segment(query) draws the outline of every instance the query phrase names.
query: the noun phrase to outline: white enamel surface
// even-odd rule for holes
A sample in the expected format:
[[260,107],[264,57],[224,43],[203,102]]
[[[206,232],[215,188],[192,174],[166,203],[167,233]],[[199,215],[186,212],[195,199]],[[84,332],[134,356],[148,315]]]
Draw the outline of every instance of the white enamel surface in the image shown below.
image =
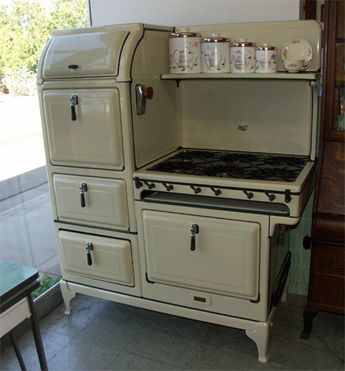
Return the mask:
[[[151,281],[192,288],[253,299],[257,297],[257,280],[259,264],[259,224],[250,223],[176,214],[176,215],[157,212],[143,211],[143,216],[145,247],[148,275]],[[190,251],[191,235],[190,229],[192,224],[198,224],[199,232],[196,236],[196,251]]]
[[[135,162],[136,166],[140,167],[176,149],[179,141],[178,138],[176,89],[176,85],[174,81],[167,82],[160,79],[161,71],[169,71],[169,60],[168,56],[169,50],[168,42],[169,32],[163,32],[159,33],[152,31],[146,30],[142,42],[138,47],[134,56],[131,89],[133,129],[134,150]],[[146,112],[142,115],[137,115],[136,105],[135,86],[138,84],[143,84],[147,87],[153,87],[153,98],[146,100]],[[132,146],[132,138],[128,145]]]
[[[48,48],[43,67],[43,78],[65,78],[95,76],[106,76],[110,75],[115,76],[118,74],[118,68],[121,50],[128,32],[120,30],[116,32],[94,32],[66,35],[62,35],[58,37],[54,37]],[[77,65],[77,69],[72,69],[67,66],[72,65]]]
[[182,146],[186,148],[201,148],[205,149],[260,152],[267,153],[279,153],[308,156],[311,154],[312,140],[311,132],[312,128],[312,90],[308,81],[265,80],[245,79],[225,80],[221,79],[216,81],[210,80],[199,81],[195,80],[181,81],[179,89]]
[[[128,211],[125,182],[122,180],[108,179],[62,175],[54,175],[53,178],[58,217],[60,220],[101,226],[105,226],[118,229],[128,229],[129,225],[128,218]],[[84,182],[87,186],[87,190],[84,194],[85,200],[85,207],[81,207],[80,194],[80,186]]]
[[[122,170],[124,164],[123,155],[119,91],[115,89],[64,89],[62,90],[44,90],[43,95],[45,121],[48,137],[50,159],[53,164],[61,165],[65,164],[83,167],[106,168]],[[70,99],[71,95],[77,95],[79,104],[75,106],[76,112],[76,120],[72,122]]]
[[[128,241],[102,237],[97,236],[66,231],[60,231],[59,236],[63,254],[65,271],[69,273],[82,275],[110,282],[120,283],[128,285],[132,285],[134,281],[133,273],[131,247],[130,242]],[[87,265],[86,247],[88,242],[92,242],[93,250],[91,251],[92,265]]]

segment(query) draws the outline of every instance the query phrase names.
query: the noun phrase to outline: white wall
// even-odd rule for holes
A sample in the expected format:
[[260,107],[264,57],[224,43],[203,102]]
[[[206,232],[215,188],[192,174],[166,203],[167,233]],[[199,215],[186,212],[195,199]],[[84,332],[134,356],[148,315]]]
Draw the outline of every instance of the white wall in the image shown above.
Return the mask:
[[138,22],[145,23],[174,26],[202,24],[229,23],[252,21],[289,20],[295,20],[299,19],[299,0],[186,0],[89,0],[92,24],[93,26],[97,26],[107,24],[132,23]]

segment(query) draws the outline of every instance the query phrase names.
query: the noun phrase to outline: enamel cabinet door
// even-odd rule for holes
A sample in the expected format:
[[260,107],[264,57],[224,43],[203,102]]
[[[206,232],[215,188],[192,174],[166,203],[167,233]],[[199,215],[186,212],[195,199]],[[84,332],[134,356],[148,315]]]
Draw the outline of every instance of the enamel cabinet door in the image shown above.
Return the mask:
[[49,150],[50,160],[53,165],[64,165],[81,167],[120,170],[124,168],[119,93],[117,89],[65,89],[63,90],[44,90],[43,95],[45,122]]
[[143,211],[144,240],[148,280],[154,282],[176,286],[197,289],[225,295],[242,297],[254,300],[258,297],[258,290],[260,225],[256,223],[179,214],[150,211]]
[[53,176],[53,182],[56,200],[57,210],[59,220],[69,222],[80,223],[111,228],[127,230],[129,229],[128,211],[125,182],[124,180],[74,176],[57,174]]
[[121,240],[113,238],[90,235],[67,231],[59,231],[59,240],[61,247],[63,258],[63,263],[65,272],[71,274],[76,274],[109,282],[118,283],[128,285],[134,285],[134,280],[131,247],[130,242],[126,240]]

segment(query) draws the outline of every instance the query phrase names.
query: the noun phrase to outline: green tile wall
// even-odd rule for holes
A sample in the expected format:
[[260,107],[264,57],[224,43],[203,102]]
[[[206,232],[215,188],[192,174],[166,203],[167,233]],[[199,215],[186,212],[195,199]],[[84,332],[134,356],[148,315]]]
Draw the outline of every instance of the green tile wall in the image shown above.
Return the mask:
[[303,247],[303,236],[311,234],[312,212],[313,194],[309,200],[298,225],[290,229],[290,249],[292,256],[292,261],[290,269],[290,276],[288,290],[289,293],[303,295],[307,295],[308,291],[310,258],[310,250],[305,250]]

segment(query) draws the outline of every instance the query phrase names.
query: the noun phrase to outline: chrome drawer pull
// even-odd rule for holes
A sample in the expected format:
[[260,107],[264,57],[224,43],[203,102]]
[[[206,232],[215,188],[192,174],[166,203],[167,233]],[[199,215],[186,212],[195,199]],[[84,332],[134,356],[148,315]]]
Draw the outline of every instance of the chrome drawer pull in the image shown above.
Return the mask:
[[86,206],[85,195],[84,193],[87,192],[87,184],[85,183],[81,183],[80,188],[79,186],[80,194],[80,203],[82,208],[84,208]]
[[199,226],[196,224],[192,224],[191,229],[191,240],[190,249],[191,251],[195,251],[196,249],[196,240],[195,235],[199,233]]
[[86,248],[87,258],[87,263],[90,267],[91,266],[93,262],[92,263],[92,258],[91,251],[93,251],[94,250],[92,242],[87,242]]
[[71,119],[72,121],[76,121],[77,119],[76,110],[75,106],[78,105],[78,97],[77,95],[73,95],[70,97],[71,113]]

